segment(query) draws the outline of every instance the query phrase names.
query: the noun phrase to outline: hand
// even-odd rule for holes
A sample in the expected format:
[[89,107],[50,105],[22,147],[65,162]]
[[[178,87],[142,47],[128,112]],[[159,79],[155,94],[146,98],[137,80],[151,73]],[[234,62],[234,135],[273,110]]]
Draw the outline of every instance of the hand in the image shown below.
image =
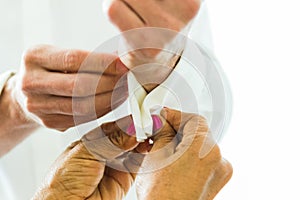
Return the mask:
[[[121,199],[123,198],[133,183],[135,176],[129,172],[117,170],[106,166],[106,160],[114,159],[114,158],[127,151],[134,149],[138,144],[135,137],[130,136],[126,134],[114,122],[112,123],[104,124],[89,133],[80,141],[74,143],[69,147],[65,151],[56,161],[49,172],[43,184],[38,190],[33,199],[37,200],[41,199],[45,200],[50,199],[81,199],[108,200]],[[118,121],[125,125],[129,121],[125,118]],[[125,161],[124,164],[126,168]]]
[[157,27],[170,29],[175,31],[179,31],[186,26],[197,13],[199,9],[201,1],[199,0],[159,0],[161,1],[153,0],[144,1],[136,0],[109,0],[112,1],[108,9],[108,13],[109,17],[114,24],[123,32],[131,29],[147,27]]
[[[185,46],[185,38],[181,36],[180,38],[175,39],[180,31],[187,26],[190,21],[195,17],[199,9],[201,1],[197,0],[132,0],[109,0],[113,3],[109,5],[107,13],[110,19],[123,33],[123,37],[125,37],[127,42],[128,54],[121,57],[121,59],[126,66],[131,69],[142,65],[145,66],[135,70],[133,72],[138,80],[145,88],[149,92],[166,79],[176,65]],[[152,27],[165,28],[163,29],[155,29],[151,30],[147,29],[139,29],[134,31],[124,32],[126,31],[138,28],[145,28],[148,27]],[[168,32],[166,29],[173,30]],[[144,64],[152,64],[147,66]]]
[[114,104],[120,104],[126,99],[126,82],[117,85],[120,87],[115,89],[116,84],[122,75],[127,72],[127,68],[122,64],[116,55],[94,53],[78,50],[71,50],[61,49],[51,46],[43,45],[32,48],[25,53],[21,68],[17,75],[10,79],[10,85],[13,85],[12,93],[16,101],[21,107],[23,111],[22,114],[27,118],[32,118],[47,127],[63,131],[75,125],[73,117],[76,116],[76,123],[80,124],[94,119],[105,114],[111,110],[111,97],[114,90],[125,95]]
[[[168,109],[164,109],[162,115],[166,120],[166,124],[160,132],[153,137],[154,143],[150,153],[159,152],[159,156],[146,156],[143,163],[144,167],[146,173],[141,172],[137,177],[136,181],[138,197],[141,199],[152,199],[193,200],[197,199],[204,200],[212,200],[221,189],[229,180],[232,174],[232,167],[226,160],[222,159],[219,148],[210,137],[208,127],[204,118],[191,114],[187,114],[177,111]],[[162,163],[166,163],[167,160],[173,160],[168,165],[163,167]],[[148,167],[144,163],[151,163],[152,169],[145,169]],[[167,148],[165,146],[169,144]],[[165,149],[161,151],[164,147]]]

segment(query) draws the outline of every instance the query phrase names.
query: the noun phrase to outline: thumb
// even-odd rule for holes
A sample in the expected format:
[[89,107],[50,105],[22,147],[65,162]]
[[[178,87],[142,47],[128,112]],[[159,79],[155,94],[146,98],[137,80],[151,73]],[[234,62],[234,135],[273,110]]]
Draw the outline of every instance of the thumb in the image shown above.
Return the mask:
[[181,150],[186,149],[192,153],[197,153],[200,159],[201,159],[207,156],[211,151],[214,147],[216,143],[210,131],[205,118],[198,116],[195,115],[187,121],[183,129],[182,134],[182,140],[176,148],[176,151],[183,151]]
[[88,133],[81,139],[86,147],[92,155],[96,158],[101,161],[112,160],[126,152],[127,152],[135,148],[138,144],[135,138],[131,132],[127,133],[128,132],[124,131],[133,125],[132,118],[128,116],[117,121],[104,124],[96,128]]
[[193,114],[189,114],[183,113],[179,111],[170,109],[169,108],[165,108],[160,112],[161,116],[160,120],[165,122],[163,126],[152,138],[154,143],[153,142],[153,146],[150,152],[154,152],[163,149],[160,154],[164,154],[164,158],[173,154],[178,141],[175,137],[179,131],[179,130],[183,129],[184,126],[187,121],[194,116]]
[[151,152],[156,151],[164,147],[173,140],[176,134],[176,133],[172,127],[171,127],[169,123],[165,123],[161,130],[156,133],[152,138],[153,142],[153,146],[152,147]]
[[175,131],[176,132],[181,132],[183,128],[188,121],[195,116],[196,116],[195,114],[185,113],[184,113],[180,111],[167,108],[163,108],[161,112],[161,116],[168,122]]
[[179,135],[182,135],[182,139],[176,148],[176,151],[181,151],[188,148],[193,151],[199,151],[199,157],[202,158],[204,157],[212,150],[216,143],[210,131],[207,123],[204,117],[189,113],[185,113],[167,108],[164,108],[161,113],[161,114]]

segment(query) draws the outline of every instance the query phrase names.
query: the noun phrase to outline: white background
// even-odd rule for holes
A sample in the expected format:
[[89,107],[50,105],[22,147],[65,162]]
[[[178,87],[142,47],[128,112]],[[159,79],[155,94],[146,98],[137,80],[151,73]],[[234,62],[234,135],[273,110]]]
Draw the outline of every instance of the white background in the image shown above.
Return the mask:
[[244,0],[229,0],[225,1],[215,0],[209,0],[208,4],[216,53],[231,83],[234,97],[234,111],[231,126],[221,145],[224,156],[233,164],[234,174],[232,179],[219,195],[218,200],[252,200],[281,199],[296,200],[300,199],[299,185],[300,175],[300,147],[299,143],[300,135],[300,25],[300,2],[295,0],[287,0],[283,1],[275,0],[248,1]]
[[[283,199],[296,200],[300,199],[299,187],[300,171],[300,147],[299,143],[300,125],[300,97],[299,93],[300,81],[300,22],[300,3],[296,0],[265,0],[257,1],[235,0],[222,1],[218,0],[208,0],[208,4],[216,55],[219,59],[231,83],[234,97],[234,111],[231,125],[227,134],[222,142],[221,147],[224,157],[232,163],[234,170],[234,174],[231,180],[220,193],[216,199],[221,200],[248,200]],[[0,66],[18,66],[23,47],[42,39],[34,37],[32,42],[20,37],[20,29],[28,34],[36,28],[34,23],[28,28],[20,28],[26,19],[34,18],[36,25],[43,25],[43,30],[46,35],[51,24],[47,22],[41,24],[38,17],[30,15],[19,21],[20,14],[26,5],[22,5],[20,0],[13,3],[7,0],[0,0],[1,6],[7,6],[7,12],[0,13]],[[48,6],[46,5],[35,5],[40,1],[27,0],[29,6]],[[26,174],[20,175],[15,179],[23,177],[19,182],[26,186]],[[65,21],[72,19],[72,14],[66,13]],[[74,38],[78,43],[82,42],[82,46],[89,46],[78,38]],[[97,34],[102,34],[105,29],[96,28]],[[59,4],[67,1],[52,1],[52,5]],[[15,151],[22,155],[23,150],[18,147]],[[79,21],[80,25],[84,27],[85,21]],[[83,14],[94,16],[83,10]],[[12,24],[5,21],[13,21],[19,23]],[[44,136],[46,142],[51,135]],[[17,161],[27,158],[13,158]],[[72,43],[63,45],[70,47]],[[1,73],[6,68],[0,68]],[[36,157],[41,159],[43,154]],[[23,164],[23,169],[28,165]],[[48,13],[41,13],[42,16]]]

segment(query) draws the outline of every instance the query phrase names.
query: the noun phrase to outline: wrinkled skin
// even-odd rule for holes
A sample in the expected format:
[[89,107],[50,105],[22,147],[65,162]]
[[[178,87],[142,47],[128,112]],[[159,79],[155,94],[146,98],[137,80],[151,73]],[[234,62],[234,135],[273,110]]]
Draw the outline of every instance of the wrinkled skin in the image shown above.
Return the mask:
[[[39,45],[29,49],[24,53],[19,71],[14,76],[9,79],[2,92],[0,98],[0,108],[1,112],[0,119],[0,157],[8,152],[14,147],[37,129],[40,125],[60,131],[64,131],[79,124],[93,120],[107,113],[127,99],[127,82],[125,79],[119,80],[128,70],[119,59],[117,55],[96,53],[73,49],[63,49],[48,45]],[[111,102],[111,98],[114,91],[118,95],[117,101]],[[76,119],[76,124],[74,121],[74,116]]]
[[[78,123],[86,122],[95,119],[95,112],[98,118],[111,110],[111,98],[113,90],[126,91],[126,82],[119,88],[114,88],[122,75],[127,72],[127,68],[121,63],[116,55],[108,54],[93,53],[80,50],[68,49],[62,49],[48,45],[39,45],[31,48],[24,54],[22,64],[19,72],[10,80],[10,84],[13,85],[11,93],[15,100],[19,105],[15,106],[16,108],[21,106],[23,115],[28,118],[32,118],[46,127],[62,131],[74,126],[74,116],[78,119]],[[120,103],[126,99],[126,94],[123,99],[119,99]],[[95,90],[92,89],[95,85]]]
[[[104,160],[99,161],[87,148],[83,141],[77,141],[68,147],[55,162],[49,172],[42,185],[38,190],[33,199],[78,199],[94,199],[101,200],[122,199],[132,185],[135,176],[129,172],[119,171],[106,166]],[[89,138],[95,138],[98,134],[99,129],[103,130],[113,144],[126,152],[135,148],[138,144],[136,141],[135,137],[130,136],[121,131],[114,123],[107,123],[87,134]],[[101,144],[98,149],[101,153],[106,150],[101,149]],[[110,151],[108,148],[106,151]]]
[[199,9],[201,1],[199,0],[154,0],[143,1],[139,0],[112,0],[110,6],[108,10],[108,14],[111,20],[122,32],[125,31],[136,28],[149,27],[156,27],[167,28],[175,31],[179,31],[187,25],[194,16],[195,16]]
[[[121,32],[127,31],[139,28],[138,31],[132,31],[128,32],[123,35],[126,38],[128,54],[121,57],[122,62],[130,69],[138,68],[139,66],[144,65],[144,68],[140,68],[133,71],[137,79],[144,87],[148,92],[164,81],[176,65],[184,48],[185,42],[184,40],[174,40],[178,33],[184,29],[195,16],[200,8],[201,2],[200,0],[120,0],[111,0],[107,13],[112,23],[119,28]],[[166,30],[141,30],[140,28],[148,28],[150,27],[163,28]],[[166,49],[166,45],[171,43],[175,41],[176,42],[171,47]],[[161,64],[167,68],[162,70]],[[165,52],[161,50],[165,48]]]
[[[218,146],[213,143],[208,145],[212,148],[205,157],[199,159],[199,150],[208,134],[208,128],[204,119],[198,116],[187,114],[181,114],[180,112],[168,109],[164,109],[162,115],[166,121],[164,127],[160,129],[153,139],[154,143],[150,152],[154,152],[163,147],[172,140],[175,134],[182,134],[182,139],[175,147],[176,151],[188,148],[175,162],[161,169],[148,173],[138,173],[137,178],[137,191],[139,199],[153,199],[162,200],[169,199],[173,200],[182,199],[193,199],[209,200],[213,199],[230,178],[232,173],[232,169],[230,164],[222,158]],[[121,172],[105,166],[105,162],[100,162],[88,151],[83,143],[80,141],[72,144],[57,160],[50,171],[44,183],[35,195],[34,199],[105,199],[109,200],[118,199],[122,199],[134,181],[136,174],[132,174],[128,172]],[[109,137],[113,144],[126,151],[138,148],[134,137],[128,136],[123,132],[113,123],[101,127]],[[162,161],[159,160],[150,160],[153,163]],[[134,162],[130,165],[139,164],[143,164]],[[173,156],[172,154],[162,156]]]
[[[212,200],[216,195],[229,180],[232,174],[232,168],[229,162],[222,158],[219,148],[212,139],[209,138],[209,130],[204,118],[195,115],[182,113],[174,110],[165,109],[162,114],[168,123],[165,126],[154,138],[154,144],[150,152],[155,152],[166,146],[176,135],[180,134],[182,138],[172,148],[168,150],[169,153],[162,155],[161,160],[150,160],[149,162],[153,165],[161,163],[166,159],[172,157],[181,152],[185,152],[180,157],[175,159],[171,164],[161,169],[148,173],[139,173],[137,177],[137,191],[139,199],[150,199],[193,200],[197,199],[202,200]],[[204,157],[200,157],[200,151],[205,151]]]
[[[92,120],[105,114],[123,102],[126,98],[126,83],[119,84],[117,89],[113,87],[122,75],[128,71],[126,67],[131,68],[144,63],[151,64],[151,68],[146,66],[147,71],[140,69],[133,72],[143,86],[149,92],[166,79],[179,59],[179,55],[167,53],[162,54],[159,59],[155,56],[161,53],[161,49],[154,48],[143,49],[133,52],[126,56],[119,59],[116,55],[95,54],[91,56],[98,59],[92,59],[91,67],[79,72],[79,68],[90,52],[73,49],[62,49],[48,45],[40,45],[28,49],[24,54],[19,72],[7,82],[0,99],[0,110],[7,115],[0,115],[1,124],[0,129],[0,156],[5,154],[36,130],[40,125],[61,131],[82,123]],[[112,22],[122,31],[145,27],[157,27],[166,28],[176,31],[180,31],[191,21],[198,11],[200,6],[200,0],[165,0],[161,1],[151,0],[147,1],[127,0],[114,0],[108,9],[108,15]],[[172,34],[161,35],[153,34],[142,36],[134,34],[127,38],[128,43],[135,45],[155,43],[157,47],[162,47],[176,36],[176,32]],[[115,98],[120,100],[111,105],[111,97],[114,88],[116,93],[124,98]],[[71,98],[77,80],[81,83],[76,89],[76,98]],[[90,85],[97,85],[95,98],[93,92],[89,90]],[[98,73],[103,73],[101,80],[97,83]],[[161,65],[155,66],[153,62],[167,66],[162,69]],[[73,115],[77,118],[74,124]],[[177,44],[181,50],[181,45]]]
[[[75,143],[65,151],[53,166],[43,185],[36,194],[34,199],[122,199],[130,187],[136,176],[138,199],[189,199],[212,200],[230,178],[232,173],[231,165],[221,157],[219,148],[213,141],[207,140],[209,133],[207,125],[202,117],[186,114],[171,110],[165,109],[162,115],[166,121],[165,125],[153,138],[154,142],[153,146],[146,144],[138,144],[119,130],[106,132],[107,135],[111,135],[110,140],[125,151],[130,151],[135,147],[134,151],[143,152],[147,151],[156,152],[167,144],[180,133],[182,139],[173,145],[171,153],[162,155],[161,158],[171,157],[180,152],[184,153],[172,163],[161,169],[146,173],[142,169],[138,175],[127,172],[121,172],[105,166],[105,162],[97,160],[81,141]],[[178,0],[151,1],[123,0],[116,0],[111,5],[108,11],[109,19],[123,32],[134,28],[149,27],[161,27],[179,31],[186,26],[198,11],[201,1],[190,0],[186,1]],[[125,63],[130,69],[141,64],[150,63],[161,51],[157,49],[144,49],[131,53],[129,60],[125,59]],[[167,77],[177,62],[178,56],[173,55],[167,65],[170,70],[160,74],[159,81],[153,80],[156,84],[144,85],[149,92]],[[140,42],[148,42],[138,35],[126,38],[129,44],[138,46]],[[204,145],[208,145],[208,150],[204,157],[199,157],[200,148]],[[168,37],[158,42],[158,46],[171,41],[173,37]],[[162,160],[153,160],[146,155],[145,160],[155,163]],[[141,78],[143,70],[141,73],[136,73],[137,79]],[[142,165],[141,160],[130,165]],[[160,70],[154,68],[153,73],[158,74],[156,70]],[[117,127],[114,126],[108,130],[113,130]]]

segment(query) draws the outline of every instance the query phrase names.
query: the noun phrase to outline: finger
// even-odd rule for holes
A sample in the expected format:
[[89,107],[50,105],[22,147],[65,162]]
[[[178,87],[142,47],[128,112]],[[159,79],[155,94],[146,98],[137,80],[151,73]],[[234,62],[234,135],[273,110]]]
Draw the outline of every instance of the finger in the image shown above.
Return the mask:
[[140,28],[144,26],[143,20],[140,18],[132,8],[133,7],[129,7],[127,3],[123,1],[119,0],[116,0],[111,3],[111,4],[108,11],[108,15],[110,19],[122,32],[125,31],[136,28]]
[[[101,94],[106,92],[110,92],[114,90],[119,88],[123,88],[123,89],[127,88],[127,80],[126,76],[120,77],[122,76],[110,76],[104,75],[98,76],[100,75],[92,74],[81,73],[74,77],[74,79],[75,79],[73,87],[72,96],[80,97],[84,96],[95,95]],[[67,91],[62,91],[65,92],[69,92]]]
[[212,135],[209,131],[209,128],[207,124],[206,119],[200,116],[193,114],[183,113],[179,111],[173,110],[166,108],[164,108],[161,113],[161,114],[166,120],[174,129],[177,133],[178,139],[178,145],[174,151],[178,153],[189,149],[193,152],[198,154],[200,158],[204,158],[213,149],[216,144],[216,142]]
[[174,138],[176,134],[176,133],[172,127],[167,123],[165,123],[164,127],[157,133],[152,137],[153,141],[153,146],[151,150],[151,152],[156,151],[164,147],[171,142]]
[[143,166],[144,160],[147,154],[145,154],[141,152],[136,151],[136,149],[134,149],[134,150],[128,153],[126,158],[125,159],[123,163],[126,168],[128,172],[130,172],[133,178],[134,180],[138,174],[139,173],[144,171]]
[[[155,1],[150,0],[150,1],[122,0],[115,0],[111,5],[108,13],[111,20],[122,32],[133,29],[147,26],[152,27],[159,27],[166,28],[179,31],[184,25],[174,17],[169,15],[161,9],[160,5],[156,4]],[[147,50],[138,50],[131,53],[133,57],[141,62],[141,60],[146,60],[146,58],[150,59],[154,57],[159,53],[166,43],[176,36],[176,32],[173,33],[171,32],[153,30],[153,31],[147,29],[147,31],[138,31],[126,33],[124,35],[127,41],[130,45],[132,49],[141,48],[147,48]],[[144,21],[144,15],[150,19],[148,20]]]
[[168,13],[177,19],[181,21],[185,24],[189,23],[189,22],[197,13],[199,9],[201,2],[200,0],[184,0],[186,1],[178,0],[165,0],[161,1],[155,1],[155,3],[159,5],[160,9],[161,7],[163,11]]
[[87,51],[75,50],[70,50],[64,49],[49,45],[38,45],[40,46],[35,46],[27,50],[24,55],[24,61],[26,65],[30,65],[34,64],[42,67],[48,70],[61,71],[75,72],[79,69],[81,64],[88,55],[89,54]]
[[188,121],[192,118],[196,116],[195,114],[183,113],[181,111],[169,109],[170,108],[163,108],[161,112],[161,116],[167,121],[176,132],[180,132]]
[[216,141],[213,137],[213,136],[209,130],[208,126],[205,119],[204,118],[199,116],[195,116],[187,122],[183,130],[183,136],[182,140],[178,146],[177,145],[176,151],[179,151],[183,149],[189,148],[190,152],[197,153],[200,159],[201,159],[205,157],[213,150],[216,145]]
[[[132,116],[128,116],[114,122],[106,123],[101,125],[101,126],[87,134],[84,138],[84,142],[89,150],[94,154],[96,158],[100,159],[104,157],[109,160],[113,159],[125,152],[132,150],[137,147],[138,143],[133,135],[135,130],[133,124]],[[130,174],[132,180],[135,176],[131,173],[137,172],[139,166],[134,165],[132,168],[132,159],[128,158],[131,156],[125,158],[123,165],[123,169]],[[129,174],[121,173],[120,177],[121,176],[129,177]],[[103,143],[103,138],[108,138],[105,141],[106,144]]]
[[99,185],[99,188],[101,192],[102,197],[106,197],[103,199],[123,199],[131,187],[134,181],[134,179],[131,175],[130,173],[121,171],[108,167],[106,167],[105,171],[105,175],[101,181]]
[[[135,148],[138,144],[135,137],[131,136],[127,134],[118,126],[116,122],[110,122],[112,123],[107,123],[100,126],[91,131],[85,135],[82,139],[88,150],[98,159],[104,161],[109,161],[114,159],[120,156],[124,153]],[[117,121],[121,121],[123,120],[128,122],[131,117],[127,117]],[[128,123],[127,126],[131,126]]]
[[125,101],[127,97],[124,92],[124,88],[120,88],[115,91],[117,92],[125,94],[116,101],[111,102],[112,92],[108,92],[103,94],[81,98],[75,98],[63,97],[47,95],[31,95],[27,97],[26,107],[29,112],[37,114],[50,115],[50,114],[55,115],[55,114],[75,116],[78,117],[83,116],[81,117],[88,116],[95,116],[99,117],[105,114]]
[[182,134],[182,138],[175,150],[176,152],[181,151],[188,148],[192,148],[196,153],[196,150],[200,158],[204,158],[215,146],[216,142],[209,130],[206,119],[201,116],[198,116],[194,114],[183,113],[179,111],[173,110],[166,108],[164,108],[161,113],[161,114],[166,120],[174,129],[176,131]]
[[145,153],[150,152],[153,146],[151,145],[149,141],[151,139],[147,139],[147,140],[144,141],[146,142],[139,143],[139,145],[135,148],[135,152],[136,151],[139,153]]
[[184,25],[182,22],[174,17],[169,13],[164,11],[164,10],[161,5],[157,3],[158,2],[152,0],[148,1],[128,0],[122,0],[127,3],[126,4],[130,5],[136,13],[138,13],[144,21],[147,26],[154,27],[159,27],[171,29],[177,31],[179,31]]
[[127,68],[115,54],[100,53],[96,52],[91,52],[81,65],[80,68],[80,72],[89,72],[102,74],[107,75],[118,75],[126,73],[128,70]]
[[38,116],[41,122],[45,127],[55,129],[60,131],[64,131],[68,129],[69,128],[85,123],[90,121],[95,120],[99,117],[102,116],[110,111],[110,109],[106,108],[108,109],[102,109],[98,117],[96,114],[86,115],[77,115],[75,118],[73,115],[55,114],[46,114],[38,112],[31,112],[33,113],[37,116]]
[[113,67],[106,73],[111,73],[115,74],[119,71],[120,65],[117,61],[118,61],[117,56],[112,54],[91,53],[86,51],[78,50],[63,49],[48,45],[42,45],[31,48],[27,51],[24,56],[24,62],[26,66],[36,65],[42,67],[47,70],[52,71],[67,72],[71,73],[81,71],[79,70],[100,73],[104,73],[104,72],[108,66]]
[[[120,78],[120,76],[109,76],[103,75],[101,76],[89,74],[78,74],[75,78],[75,82],[73,86],[72,96],[79,97],[94,95],[102,94],[107,92],[111,92],[120,88],[124,88],[123,89],[127,88],[127,78],[125,77]],[[66,93],[69,91],[61,91]]]
[[131,116],[129,116],[118,120],[119,121],[107,123],[102,125],[101,127],[112,143],[118,147],[127,151],[134,149],[138,144],[136,137],[132,136],[132,132],[129,132],[132,130],[128,130],[133,126],[133,121]]
[[54,129],[60,131],[65,131],[70,128],[80,124],[88,122],[92,120],[95,120],[95,116],[94,115],[88,116],[82,116],[76,117],[76,120],[74,120],[73,116],[68,115],[52,114],[46,115],[48,114],[36,114],[41,120],[42,125],[43,125],[48,128]]
[[113,90],[117,83],[119,87],[126,87],[127,81],[126,79],[123,79],[118,83],[120,76],[108,76],[104,75],[100,76],[96,74],[81,73],[79,74],[67,74],[54,72],[40,71],[40,73],[33,73],[24,80],[22,88],[25,93],[46,94],[50,94],[60,96],[69,96],[67,97],[76,96],[80,97],[104,93]]
[[138,173],[139,173],[143,171],[142,166],[145,156],[146,158],[147,153],[151,151],[152,145],[149,141],[150,139],[145,140],[147,141],[138,144],[138,146],[126,155],[126,157],[123,163],[123,164],[126,169],[131,175],[134,181]]

